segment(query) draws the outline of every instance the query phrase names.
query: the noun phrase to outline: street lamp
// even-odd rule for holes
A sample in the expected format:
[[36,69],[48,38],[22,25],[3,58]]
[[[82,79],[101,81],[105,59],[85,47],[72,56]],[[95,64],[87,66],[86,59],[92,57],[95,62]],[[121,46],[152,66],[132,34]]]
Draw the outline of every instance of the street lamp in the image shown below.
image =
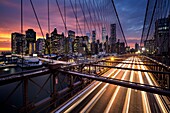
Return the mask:
[[145,47],[142,47],[142,51],[145,51]]

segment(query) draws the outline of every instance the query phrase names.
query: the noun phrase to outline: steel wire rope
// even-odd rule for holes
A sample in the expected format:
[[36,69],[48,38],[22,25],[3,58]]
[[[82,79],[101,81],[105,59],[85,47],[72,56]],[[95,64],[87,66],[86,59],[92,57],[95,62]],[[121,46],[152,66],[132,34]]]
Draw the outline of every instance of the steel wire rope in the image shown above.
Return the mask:
[[76,19],[76,22],[78,25],[81,35],[83,35],[79,22],[75,11],[73,5],[72,0],[70,0],[70,2],[74,15]]
[[116,7],[113,0],[111,0],[112,2],[113,7],[116,14],[116,15],[118,22],[119,25],[124,39],[126,46],[128,46],[127,43],[124,33],[122,26],[120,22],[120,21],[117,10],[116,11]]
[[86,22],[87,27],[90,33],[90,29],[86,18],[85,13],[82,6],[81,2],[79,0],[80,7],[82,11],[84,18],[85,23]]
[[155,13],[156,8],[157,4],[157,0],[155,2],[153,11],[151,16],[151,20],[149,24],[148,32],[147,33],[146,40],[147,42],[148,38],[152,24]]
[[140,46],[142,46],[142,43],[144,35],[146,23],[147,19],[147,15],[149,6],[149,2],[150,4],[149,0],[148,0],[146,8],[144,20],[142,33],[141,37]]
[[59,5],[58,0],[56,0],[56,2],[60,15],[64,25],[65,30],[68,31],[67,28],[67,26],[62,13],[61,10],[60,6]]
[[49,54],[51,55],[50,50],[48,46],[49,46],[46,41],[44,37],[44,34],[41,27],[41,24],[40,24],[38,16],[34,7],[34,5],[32,1],[33,0],[30,0],[31,5],[35,16],[37,21],[37,23],[38,25],[42,36],[45,41],[45,45],[47,48]]

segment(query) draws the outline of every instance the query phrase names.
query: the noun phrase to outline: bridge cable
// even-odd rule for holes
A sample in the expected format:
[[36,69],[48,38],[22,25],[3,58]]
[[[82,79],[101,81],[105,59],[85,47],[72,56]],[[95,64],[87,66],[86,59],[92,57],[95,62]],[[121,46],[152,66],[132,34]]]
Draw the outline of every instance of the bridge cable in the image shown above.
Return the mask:
[[69,31],[67,29],[67,26],[62,13],[59,5],[58,0],[56,0],[56,2],[60,15],[64,25],[65,31]]
[[50,35],[50,20],[49,7],[49,0],[47,0],[47,4],[48,14],[48,32]]
[[[64,0],[64,11],[65,23],[67,26],[66,15],[66,1]],[[65,28],[65,36],[66,38],[67,31]]]
[[[21,34],[23,34],[23,0],[21,0]],[[22,68],[23,66],[23,46],[24,48],[23,43],[23,37],[22,40]],[[23,67],[22,70],[23,72]]]
[[90,29],[86,18],[85,13],[82,6],[81,2],[79,0],[80,7],[82,11],[84,18],[85,23],[86,22],[87,27],[90,33]]
[[80,25],[78,20],[77,15],[74,9],[73,5],[72,0],[70,0],[70,2],[74,15],[76,19],[76,22],[78,25],[81,35],[83,35]]
[[[95,6],[96,9],[95,12],[97,12],[97,17],[98,17],[98,28],[99,28],[99,31],[101,33],[100,22],[101,22],[101,19],[100,19],[100,13],[99,13],[98,7],[97,7],[97,4],[95,0],[93,0],[93,3]],[[96,11],[97,10],[97,11]],[[99,21],[100,20],[100,21]]]
[[[90,6],[91,6],[93,13],[94,19],[96,19],[94,20],[95,21],[95,28],[97,30],[96,28],[96,24],[98,26],[98,30],[100,31],[100,26],[99,26],[99,23],[97,18],[97,15],[96,12],[93,6],[92,6],[92,2],[90,1],[89,3],[90,3]],[[93,4],[94,4],[94,1],[93,1]],[[96,20],[96,21],[95,20]]]
[[146,23],[147,16],[149,5],[150,1],[149,3],[149,0],[148,0],[145,13],[144,21],[142,33],[141,37],[140,46],[142,46],[142,42],[143,40],[144,34]]
[[154,9],[152,13],[151,22],[150,20],[149,28],[147,33],[146,40],[147,40],[149,35],[152,23],[155,12],[157,4],[157,0],[156,1],[154,5]]
[[51,55],[50,51],[49,46],[47,43],[47,42],[44,37],[43,31],[42,30],[41,25],[39,21],[38,17],[33,4],[32,0],[30,0],[31,5],[35,16],[38,24],[39,28],[44,40],[45,40],[45,45],[47,48],[49,54]]
[[112,2],[112,4],[116,14],[116,16],[118,20],[119,25],[123,36],[126,46],[128,46],[127,43],[123,30],[122,26],[120,22],[118,14],[113,0],[111,0]]
[[[90,9],[92,8],[89,8],[86,0],[85,1],[85,2],[87,9],[88,12],[90,17],[90,25],[94,25],[93,26],[96,31],[94,24],[94,21],[92,17]],[[92,30],[92,27],[91,28]]]

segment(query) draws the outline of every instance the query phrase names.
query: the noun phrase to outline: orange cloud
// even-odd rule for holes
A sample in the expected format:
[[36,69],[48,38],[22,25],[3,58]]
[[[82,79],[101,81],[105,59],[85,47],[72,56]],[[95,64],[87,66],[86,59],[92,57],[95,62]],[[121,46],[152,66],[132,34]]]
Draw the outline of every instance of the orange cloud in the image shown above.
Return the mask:
[[0,51],[11,51],[11,48],[0,48]]
[[11,38],[11,34],[7,33],[1,33],[0,36],[0,40],[6,39],[10,39]]

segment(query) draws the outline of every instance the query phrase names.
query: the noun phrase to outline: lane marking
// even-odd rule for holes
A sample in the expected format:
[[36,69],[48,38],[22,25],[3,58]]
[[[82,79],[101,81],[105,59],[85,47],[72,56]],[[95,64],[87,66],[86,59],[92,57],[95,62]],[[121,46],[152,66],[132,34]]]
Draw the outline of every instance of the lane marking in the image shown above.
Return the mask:
[[[141,94],[142,94],[142,104],[143,104],[143,108],[145,113],[151,113],[150,105],[149,104],[148,98],[146,92],[143,91],[141,91]],[[142,77],[142,73],[140,71],[138,71],[138,75],[139,75],[139,80],[141,84],[144,84],[143,77]],[[140,66],[139,65],[137,65],[138,69],[140,69]],[[138,58],[139,59],[139,58]],[[140,60],[139,61],[140,61]]]
[[[95,84],[98,84],[94,87],[94,86],[95,85],[91,85],[91,87],[90,87],[78,95],[70,101],[65,105],[56,111],[54,112],[56,113],[60,113],[61,112],[68,107],[69,105],[70,107],[64,112],[69,112],[73,109],[81,102],[91,93],[103,82],[97,82],[99,81],[95,82]],[[112,74],[116,71],[118,70],[118,69],[112,69],[110,70],[103,74],[103,75],[107,77],[111,76],[111,74]],[[86,92],[88,91],[88,93],[86,94],[82,97],[81,96]],[[123,63],[116,65],[120,67],[122,64]],[[122,67],[125,67],[126,63],[125,65],[124,63]],[[122,70],[119,69],[119,71],[119,72]],[[117,75],[118,71],[117,73],[114,75]],[[72,104],[73,102],[74,102],[76,103]],[[75,100],[80,99],[77,101]],[[70,104],[71,106],[71,104],[73,105],[71,107]],[[91,89],[93,87],[95,88]],[[122,61],[125,62],[127,61]],[[109,71],[109,75],[108,73]],[[87,90],[91,90],[89,91]]]
[[[103,85],[103,88],[99,91],[100,92],[96,94],[94,98],[93,96],[93,98],[83,109],[82,111],[81,109],[81,113],[88,112],[90,111],[93,106],[94,106],[97,101],[102,95],[99,94],[103,93],[101,94],[105,93],[102,91],[107,88],[109,84],[107,82],[107,85],[106,83],[104,87]],[[121,69],[119,69],[115,75],[110,78],[114,78],[120,73]],[[125,66],[124,64],[123,68]]]
[[[111,99],[108,104],[104,112],[104,113],[108,113],[109,112],[114,101],[117,95],[120,88],[120,86],[117,86],[117,87],[111,98]],[[123,80],[124,80],[126,76],[126,75],[129,70],[126,70],[125,73],[124,73],[122,78],[120,79]],[[128,68],[130,68],[130,64],[129,63]],[[129,62],[130,62],[130,61],[126,61]],[[130,59],[132,59],[131,57]],[[132,62],[133,61],[131,61],[131,62]]]
[[[157,102],[161,111],[164,113],[168,113],[168,112],[165,107],[162,100],[158,94],[153,94],[156,99]],[[146,72],[144,72],[145,75],[149,84],[149,85],[156,86],[154,85],[159,86],[157,84],[153,84],[157,82],[154,81],[154,83],[152,82],[153,78],[152,81],[150,77],[152,77]],[[143,70],[144,70],[148,69],[146,67],[142,65],[143,66],[141,66]]]
[[[128,113],[130,104],[131,92],[131,88],[128,88],[126,95],[125,103],[124,104],[123,111],[121,112],[125,113]],[[134,72],[132,69],[130,77],[130,82],[133,82]],[[133,64],[132,68],[134,69],[135,68]]]

